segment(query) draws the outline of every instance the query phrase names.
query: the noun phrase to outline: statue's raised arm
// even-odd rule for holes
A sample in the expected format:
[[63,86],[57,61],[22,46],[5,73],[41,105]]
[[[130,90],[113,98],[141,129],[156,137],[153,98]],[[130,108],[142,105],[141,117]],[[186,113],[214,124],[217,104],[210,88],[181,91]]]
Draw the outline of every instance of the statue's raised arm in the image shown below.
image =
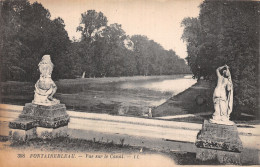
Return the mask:
[[223,77],[220,72],[220,70],[225,69],[223,68],[227,68],[227,65],[223,65],[225,66],[218,67],[216,70],[216,73],[218,77],[218,78]]

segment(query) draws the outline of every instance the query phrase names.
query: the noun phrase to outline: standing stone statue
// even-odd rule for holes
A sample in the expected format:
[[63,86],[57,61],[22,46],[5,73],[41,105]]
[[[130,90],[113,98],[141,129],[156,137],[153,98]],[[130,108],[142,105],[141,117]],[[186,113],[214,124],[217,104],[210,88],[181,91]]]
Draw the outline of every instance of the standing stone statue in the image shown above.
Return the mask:
[[84,71],[81,78],[85,78],[85,71]]
[[39,80],[36,82],[35,87],[35,91],[34,100],[31,102],[34,104],[42,105],[47,106],[58,104],[61,102],[53,97],[57,89],[56,85],[52,79],[51,80],[51,76],[53,69],[53,64],[51,61],[50,55],[44,55],[42,58],[42,59],[38,65],[39,66],[40,76]]
[[233,103],[233,86],[229,69],[230,68],[226,65],[223,66],[218,68],[217,68],[216,72],[218,77],[218,80],[217,85],[214,91],[213,97],[214,107],[215,111],[211,120],[210,121],[211,123],[226,124],[230,125],[234,124],[233,122],[228,119],[230,119],[230,115],[232,111]]
[[243,150],[243,146],[240,138],[239,137],[237,127],[234,122],[230,121],[229,118],[232,111],[233,101],[233,85],[231,80],[231,76],[228,65],[224,65],[224,66],[217,68],[216,72],[218,77],[218,82],[213,94],[213,99],[215,111],[211,120],[204,120],[202,128],[197,135],[197,138],[195,144],[197,148],[196,153],[196,158],[203,161],[212,160],[216,160],[222,164],[241,164],[241,151]]

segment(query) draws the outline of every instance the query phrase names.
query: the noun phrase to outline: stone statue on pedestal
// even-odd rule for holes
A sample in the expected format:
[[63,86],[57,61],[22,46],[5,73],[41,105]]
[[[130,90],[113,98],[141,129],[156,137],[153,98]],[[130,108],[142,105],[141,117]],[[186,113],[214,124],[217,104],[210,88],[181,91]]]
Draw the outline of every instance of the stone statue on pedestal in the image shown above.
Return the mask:
[[66,137],[67,133],[68,125],[70,118],[66,111],[66,107],[65,104],[60,104],[60,101],[54,98],[53,97],[57,89],[57,88],[54,82],[51,78],[51,76],[53,69],[53,64],[51,61],[50,55],[44,55],[38,66],[39,66],[40,76],[39,80],[35,83],[35,91],[34,100],[30,103],[26,103],[21,113],[18,118],[14,120],[9,122],[9,127],[10,129],[9,134],[9,138],[11,142],[15,142],[26,141],[35,138],[47,138],[51,139],[57,137]]
[[234,124],[233,122],[228,119],[230,119],[230,115],[232,111],[233,105],[233,86],[229,69],[230,68],[226,65],[218,68],[217,68],[216,72],[218,77],[218,80],[217,85],[214,91],[213,97],[214,107],[215,111],[211,120],[209,121],[212,123],[223,124],[230,125]]
[[39,80],[36,82],[35,87],[35,91],[34,100],[31,102],[34,104],[42,105],[47,106],[58,104],[60,103],[60,101],[52,97],[56,92],[57,88],[55,83],[54,82],[51,78],[51,76],[53,69],[53,64],[51,61],[50,55],[44,55],[38,66],[39,66],[40,76]]
[[204,120],[202,127],[197,136],[195,144],[197,148],[196,154],[196,158],[203,161],[212,160],[218,160],[222,164],[241,164],[241,159],[240,154],[243,149],[242,143],[240,139],[238,134],[237,127],[234,122],[229,120],[233,105],[233,86],[229,69],[228,65],[224,65],[224,66],[217,68],[216,72],[218,77],[218,82],[213,94],[213,99],[215,112],[214,113],[212,119],[208,120]]

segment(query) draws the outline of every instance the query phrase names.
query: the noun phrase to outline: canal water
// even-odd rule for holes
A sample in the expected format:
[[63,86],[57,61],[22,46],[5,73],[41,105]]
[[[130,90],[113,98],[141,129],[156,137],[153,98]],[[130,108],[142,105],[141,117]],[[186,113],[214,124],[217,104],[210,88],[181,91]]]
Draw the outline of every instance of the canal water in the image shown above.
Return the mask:
[[197,82],[197,80],[192,78],[192,75],[187,75],[181,78],[169,79],[168,78],[158,81],[150,81],[138,83],[128,82],[122,84],[121,87],[122,89],[146,91],[149,91],[158,92],[158,94],[162,94],[165,95],[160,97],[162,98],[150,99],[145,102],[149,102],[151,106],[157,106],[163,103],[168,99],[171,97],[176,95],[184,91],[193,85]]
[[167,79],[160,81],[151,81],[143,83],[125,83],[121,85],[121,88],[126,89],[145,89],[154,91],[165,92],[169,92],[173,94],[171,95],[176,95],[190,87],[197,82],[195,78],[194,80],[192,77],[192,75],[187,75],[183,77],[175,79]]

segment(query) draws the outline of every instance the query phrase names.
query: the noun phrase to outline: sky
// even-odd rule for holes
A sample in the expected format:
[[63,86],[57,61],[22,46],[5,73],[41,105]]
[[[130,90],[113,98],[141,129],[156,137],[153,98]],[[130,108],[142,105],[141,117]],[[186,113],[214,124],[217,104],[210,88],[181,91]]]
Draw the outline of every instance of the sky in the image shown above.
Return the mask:
[[187,56],[186,45],[181,38],[183,31],[183,27],[181,27],[181,21],[186,17],[197,17],[199,14],[199,6],[202,0],[30,0],[31,3],[37,1],[41,3],[44,7],[50,11],[51,17],[52,19],[60,17],[64,20],[66,29],[71,40],[74,37],[79,40],[81,34],[75,30],[80,23],[81,13],[83,13],[93,9],[99,12],[101,11],[108,19],[108,24],[118,23],[122,25],[122,29],[126,32],[127,35],[144,35],[153,40],[161,45],[167,50],[171,49],[175,51],[177,55],[184,59]]

